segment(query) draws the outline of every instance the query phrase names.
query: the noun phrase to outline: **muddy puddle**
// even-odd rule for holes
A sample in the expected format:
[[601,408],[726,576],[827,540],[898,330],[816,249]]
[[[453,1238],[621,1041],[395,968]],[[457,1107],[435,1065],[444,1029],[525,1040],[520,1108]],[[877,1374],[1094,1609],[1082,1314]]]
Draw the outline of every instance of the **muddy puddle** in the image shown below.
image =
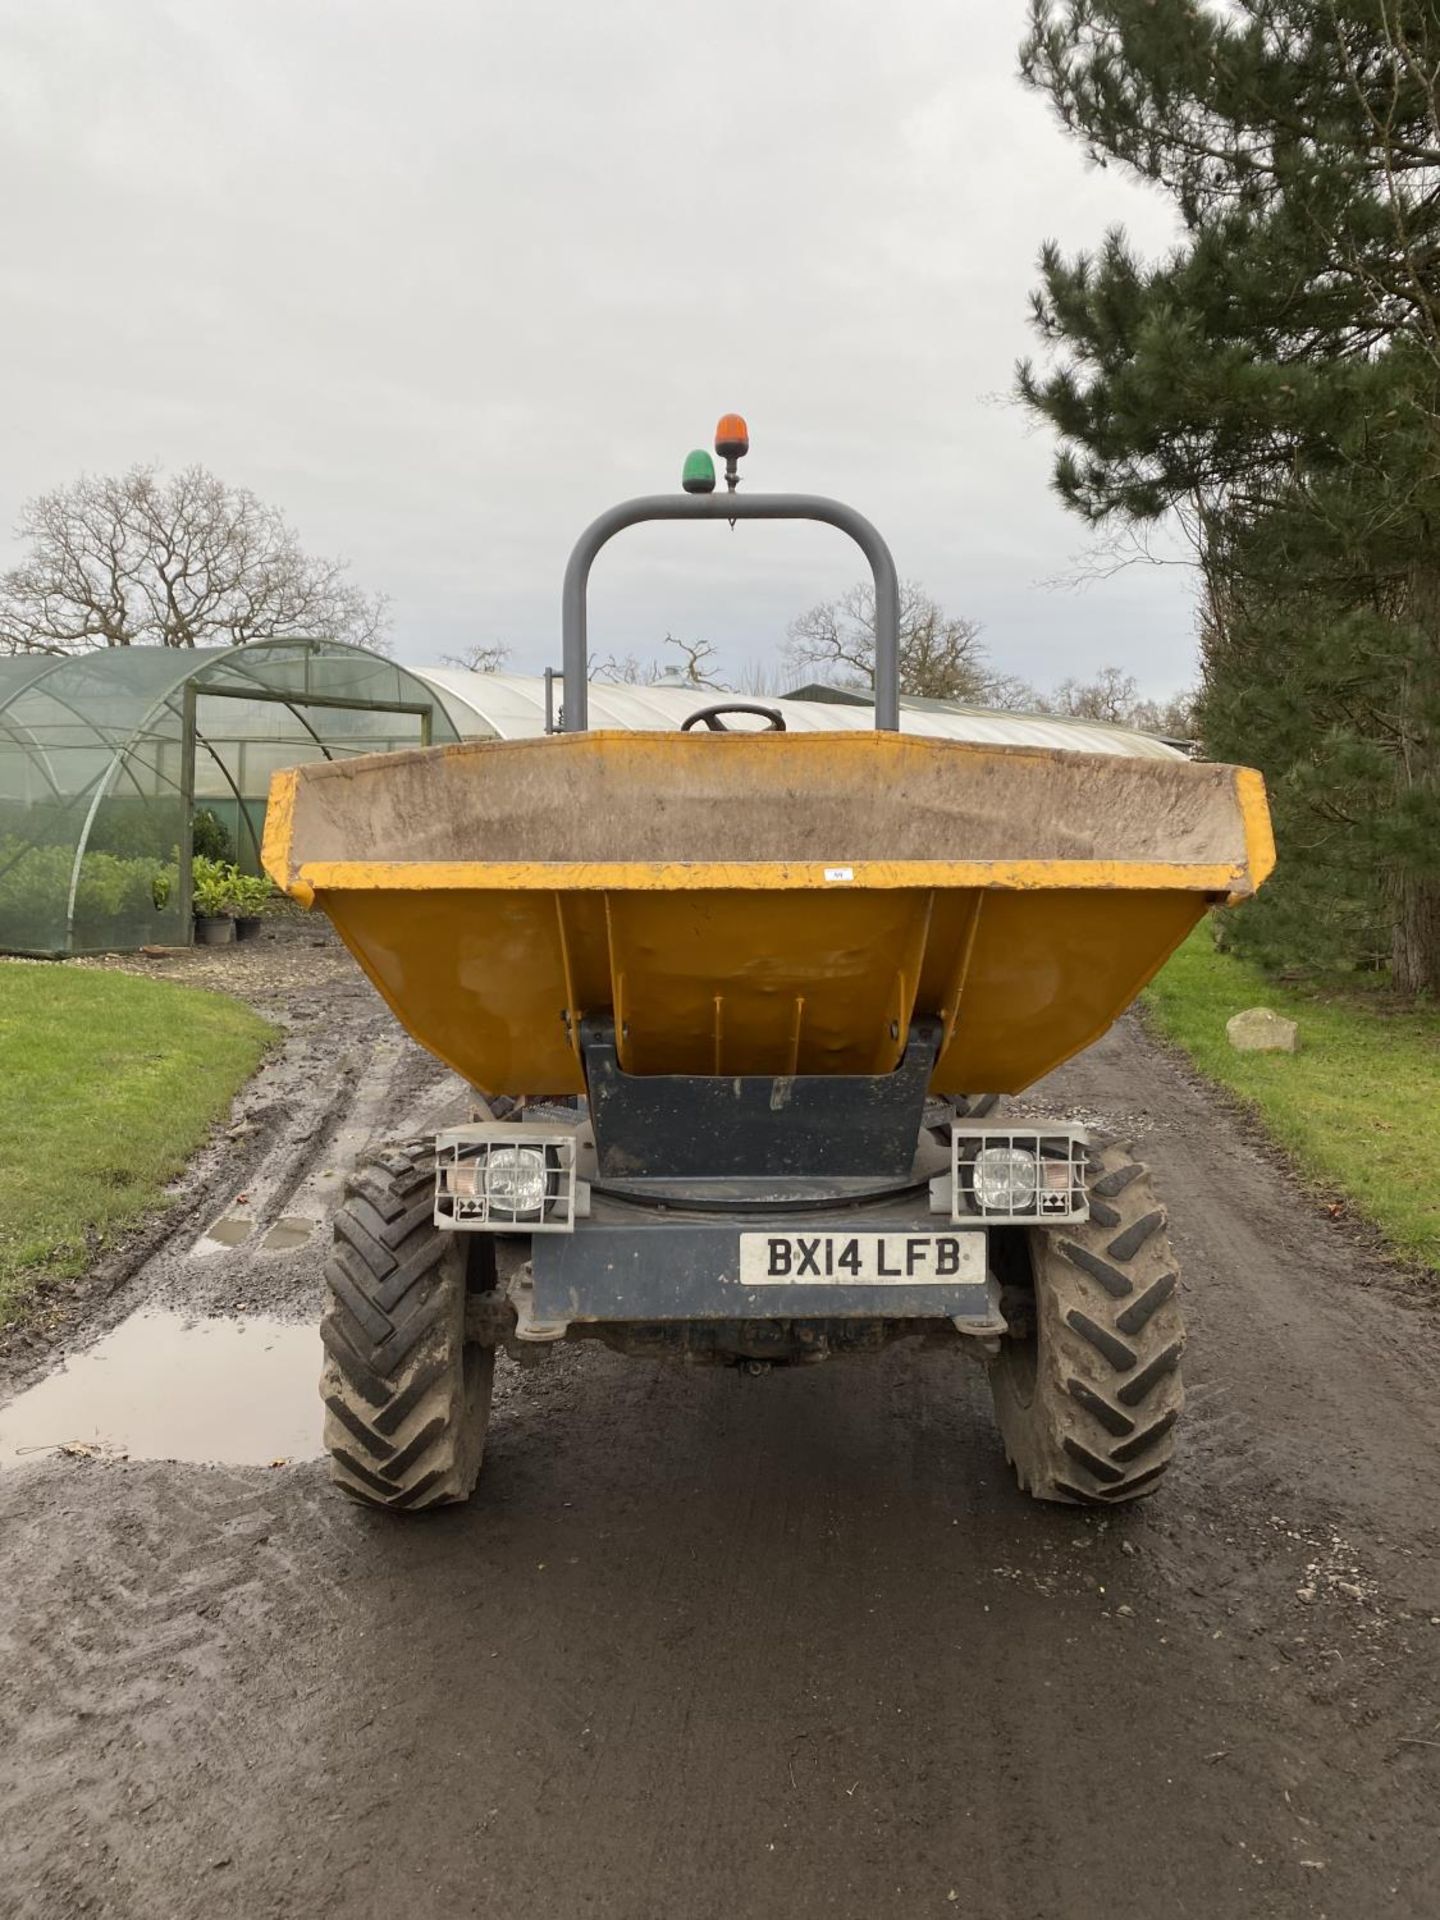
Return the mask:
[[194,1253],[201,1256],[244,1244],[254,1232],[256,1223],[253,1217],[233,1213],[213,1223],[195,1244]]
[[0,1470],[66,1450],[72,1454],[255,1466],[319,1455],[321,1411],[317,1390],[321,1351],[316,1327],[257,1318],[238,1320],[203,1318],[155,1311],[136,1314],[0,1411]]
[[[238,1212],[225,1215],[211,1224],[191,1247],[191,1256],[201,1258],[246,1245],[256,1233],[259,1224],[253,1215]],[[268,1252],[294,1251],[308,1244],[316,1234],[320,1222],[309,1217],[285,1216],[273,1223],[256,1244],[258,1250]]]

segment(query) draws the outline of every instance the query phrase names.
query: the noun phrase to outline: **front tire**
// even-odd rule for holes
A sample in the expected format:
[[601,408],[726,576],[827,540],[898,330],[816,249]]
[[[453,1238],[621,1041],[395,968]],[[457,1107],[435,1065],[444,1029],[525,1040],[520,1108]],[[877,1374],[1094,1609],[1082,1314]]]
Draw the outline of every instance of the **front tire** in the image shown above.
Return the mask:
[[480,1471],[492,1397],[495,1351],[465,1339],[467,1294],[494,1281],[493,1258],[487,1274],[475,1238],[434,1225],[434,1156],[429,1144],[413,1144],[379,1154],[360,1165],[348,1181],[325,1271],[327,1302],[320,1330],[326,1354],[321,1383],[332,1480],[349,1496],[370,1506],[414,1511],[467,1500]]
[[1022,1487],[1038,1499],[1069,1504],[1118,1504],[1153,1493],[1171,1462],[1184,1395],[1179,1366],[1185,1338],[1177,1275],[1163,1209],[1157,1205],[1147,1169],[1123,1148],[1110,1146],[1091,1156],[1089,1221],[1027,1231],[1029,1280],[1004,1290],[1012,1330],[990,1372],[1001,1439]]

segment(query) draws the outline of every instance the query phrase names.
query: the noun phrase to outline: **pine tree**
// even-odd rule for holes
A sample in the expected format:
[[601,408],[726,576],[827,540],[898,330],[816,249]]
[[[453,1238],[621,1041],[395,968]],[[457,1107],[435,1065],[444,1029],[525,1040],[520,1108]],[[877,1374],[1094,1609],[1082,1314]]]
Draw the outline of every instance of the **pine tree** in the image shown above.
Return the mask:
[[1201,716],[1210,750],[1257,761],[1270,777],[1292,873],[1283,864],[1276,905],[1336,888],[1361,950],[1377,912],[1387,918],[1396,986],[1440,991],[1440,80],[1440,13],[1417,0],[1240,0],[1222,9],[1180,0],[1035,0],[1021,67],[1101,165],[1116,161],[1164,191],[1178,214],[1180,241],[1162,261],[1142,262],[1116,230],[1093,258],[1045,247],[1033,318],[1056,364],[1020,369],[1021,394],[1062,436],[1055,485],[1068,504],[1094,522],[1180,516],[1204,568],[1208,617]]

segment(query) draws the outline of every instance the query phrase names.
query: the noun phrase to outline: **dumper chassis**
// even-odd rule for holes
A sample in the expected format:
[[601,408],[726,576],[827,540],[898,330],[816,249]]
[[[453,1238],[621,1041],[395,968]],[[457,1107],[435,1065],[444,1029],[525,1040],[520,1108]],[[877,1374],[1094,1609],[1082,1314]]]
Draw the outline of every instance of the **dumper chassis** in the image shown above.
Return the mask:
[[522,1238],[460,1234],[435,1224],[436,1144],[430,1139],[395,1148],[356,1169],[336,1219],[322,1327],[327,1446],[336,1483],[356,1500],[405,1511],[467,1499],[481,1468],[497,1348],[525,1366],[544,1361],[560,1339],[596,1338],[619,1352],[760,1371],[873,1353],[896,1340],[915,1339],[931,1350],[970,1350],[987,1363],[1000,1436],[1022,1487],[1039,1500],[1112,1505],[1150,1492],[1169,1464],[1184,1395],[1179,1368],[1185,1335],[1173,1257],[1147,1169],[1122,1146],[1096,1145],[1086,1165],[1089,1218],[1058,1227],[991,1227],[986,1237],[1000,1313],[992,1321],[856,1315],[843,1289],[838,1312],[776,1318],[535,1321],[531,1246]]
[[[498,1351],[532,1366],[574,1340],[748,1374],[861,1358],[901,1339],[987,1367],[1000,1438],[1022,1488],[1043,1501],[1109,1507],[1153,1493],[1171,1462],[1183,1400],[1184,1319],[1165,1215],[1146,1168],[1126,1146],[1060,1119],[1011,1121],[997,1104],[1097,1037],[1212,904],[1254,892],[1274,861],[1262,784],[1250,770],[1193,764],[1142,742],[1091,755],[1044,746],[930,741],[899,735],[897,573],[885,542],[852,508],[814,496],[736,494],[737,422],[717,437],[730,491],[705,490],[706,455],[686,462],[686,496],[631,500],[593,522],[572,553],[563,596],[564,708],[557,737],[380,756],[277,774],[267,818],[265,865],[297,901],[321,905],[409,1030],[478,1088],[472,1121],[367,1157],[349,1178],[326,1271],[322,1397],[334,1481],[357,1501],[409,1513],[466,1500],[481,1470]],[[677,734],[588,734],[586,584],[593,559],[616,532],[643,521],[818,519],[852,536],[872,566],[876,608],[875,730],[786,735],[782,712],[746,701],[700,708]]]

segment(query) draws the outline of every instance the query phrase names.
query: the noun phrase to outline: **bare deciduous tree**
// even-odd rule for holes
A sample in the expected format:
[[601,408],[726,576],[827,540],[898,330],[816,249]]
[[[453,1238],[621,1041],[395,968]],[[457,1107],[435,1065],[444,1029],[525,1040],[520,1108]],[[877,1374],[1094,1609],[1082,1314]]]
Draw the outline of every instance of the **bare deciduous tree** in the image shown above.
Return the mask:
[[1127,725],[1174,739],[1194,740],[1200,730],[1196,712],[1196,694],[1192,691],[1175,694],[1164,699],[1143,698],[1136,703],[1127,720]]
[[1070,677],[1063,681],[1050,694],[1041,698],[1041,710],[1076,718],[1096,720],[1118,725],[1125,724],[1139,697],[1138,684],[1133,676],[1114,666],[1101,667],[1095,679],[1085,682]]
[[0,578],[0,652],[72,653],[113,647],[235,645],[272,637],[326,638],[376,647],[387,627],[385,599],[367,595],[346,578],[346,563],[307,555],[282,515],[246,489],[230,487],[197,465],[165,478],[155,468],[136,466],[120,477],[90,477],[32,500],[24,509],[17,532],[30,549],[22,562]]
[[786,673],[781,666],[770,660],[747,659],[741,662],[737,670],[727,676],[728,690],[756,699],[767,697],[783,697],[792,684],[792,676]]
[[624,685],[652,685],[660,678],[663,670],[660,663],[655,658],[643,659],[632,652],[620,657],[613,653],[598,659],[592,656],[589,662],[589,672],[591,680]]
[[1068,678],[1050,693],[1030,696],[1034,710],[1140,729],[1175,737],[1190,737],[1195,729],[1194,694],[1181,693],[1162,700],[1141,696],[1135,677],[1112,665],[1103,667],[1091,681]]
[[1016,675],[990,674],[987,679],[983,695],[976,703],[996,710],[1020,713],[1034,713],[1043,710],[1043,698],[1029,682]]
[[[904,694],[965,702],[982,702],[990,680],[976,622],[946,614],[922,586],[903,581],[900,593],[900,689]],[[783,655],[792,674],[818,670],[839,674],[839,684],[868,689],[875,683],[875,596],[871,583],[858,583],[837,599],[817,605],[792,622]]]
[[683,656],[683,664],[678,670],[680,676],[686,683],[697,686],[717,687],[721,684],[714,677],[717,665],[716,650],[710,640],[683,641],[667,633],[663,644],[677,649]]
[[448,654],[441,657],[444,665],[479,673],[498,673],[510,657],[510,648],[501,642],[476,643],[464,650],[461,654]]
[[642,659],[632,652],[622,657],[612,654],[590,664],[591,678],[618,684],[651,685],[677,678],[687,685],[716,688],[722,684],[714,678],[716,667],[716,650],[709,640],[682,641],[667,632],[661,644],[678,649],[685,663],[679,668],[666,666],[656,658]]

